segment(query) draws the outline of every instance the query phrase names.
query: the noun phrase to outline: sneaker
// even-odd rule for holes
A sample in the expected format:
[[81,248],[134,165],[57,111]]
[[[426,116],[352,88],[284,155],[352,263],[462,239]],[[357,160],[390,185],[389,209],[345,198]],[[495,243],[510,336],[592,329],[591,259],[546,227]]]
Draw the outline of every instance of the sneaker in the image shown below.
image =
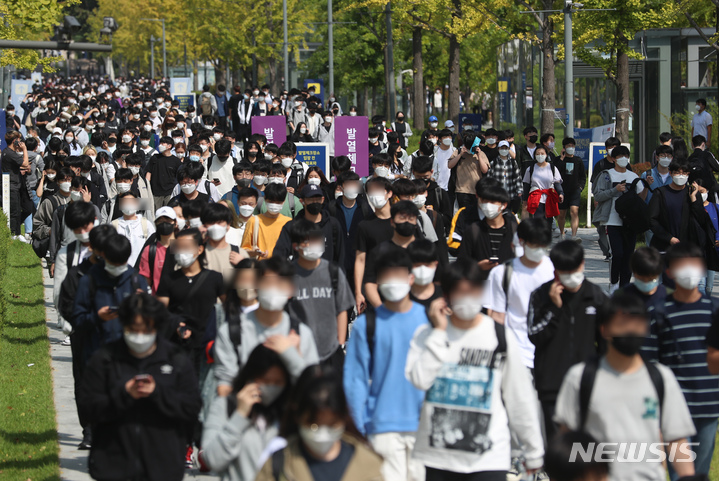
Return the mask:
[[71,346],[71,343],[70,336],[66,336],[64,340],[61,343],[61,345],[66,346]]
[[31,241],[26,238],[26,237],[22,235],[19,235],[14,238],[22,243],[29,244]]
[[91,449],[92,441],[91,431],[88,429],[84,429],[83,432],[83,438],[81,442],[78,446],[79,451],[80,450],[89,450]]
[[562,241],[566,240],[566,235],[563,231],[559,236],[559,240]]
[[619,287],[619,283],[613,284],[610,283],[609,288],[609,295],[611,295],[616,291],[617,291]]
[[606,255],[604,259],[604,262],[610,262],[612,258],[611,254],[607,255]]
[[197,455],[193,455],[194,465],[201,473],[207,473],[211,471],[210,467],[206,463],[203,456],[204,452],[202,450],[198,450],[196,454]]
[[581,244],[583,239],[577,236],[572,236],[572,238],[571,239],[579,244]]
[[189,469],[189,468],[193,468],[194,465],[193,456],[194,451],[192,446],[188,446],[186,454],[186,460],[185,467]]

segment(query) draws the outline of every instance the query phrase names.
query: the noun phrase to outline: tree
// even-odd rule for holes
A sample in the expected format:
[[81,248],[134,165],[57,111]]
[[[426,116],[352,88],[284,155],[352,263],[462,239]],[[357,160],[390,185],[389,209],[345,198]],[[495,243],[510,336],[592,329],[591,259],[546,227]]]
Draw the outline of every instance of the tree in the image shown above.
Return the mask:
[[[3,18],[0,28],[0,39],[9,40],[48,40],[53,30],[54,26],[59,24],[66,8],[79,2],[79,0],[67,0],[63,2],[48,0],[0,0],[0,14]],[[33,50],[3,49],[0,58],[0,66],[14,65],[16,68],[34,70],[38,65],[46,72],[54,71],[51,64],[59,59],[55,57],[42,57],[38,51]]]

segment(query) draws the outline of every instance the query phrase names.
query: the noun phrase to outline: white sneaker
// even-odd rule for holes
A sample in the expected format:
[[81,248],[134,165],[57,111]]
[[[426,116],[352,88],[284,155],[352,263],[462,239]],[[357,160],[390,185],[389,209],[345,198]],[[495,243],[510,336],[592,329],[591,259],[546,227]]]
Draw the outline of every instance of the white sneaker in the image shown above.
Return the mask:
[[69,346],[71,345],[71,341],[70,336],[66,336],[64,340],[61,343],[61,345],[65,346]]
[[25,237],[26,236],[20,235],[18,237],[17,235],[17,240],[24,243],[29,244],[32,242]]
[[610,283],[609,290],[609,295],[611,295],[616,291],[617,291],[619,287],[619,283],[613,284]]
[[559,238],[560,241],[562,241],[566,240],[566,234],[564,233],[560,233]]
[[571,239],[579,244],[581,244],[583,239],[577,236],[572,236],[572,238]]

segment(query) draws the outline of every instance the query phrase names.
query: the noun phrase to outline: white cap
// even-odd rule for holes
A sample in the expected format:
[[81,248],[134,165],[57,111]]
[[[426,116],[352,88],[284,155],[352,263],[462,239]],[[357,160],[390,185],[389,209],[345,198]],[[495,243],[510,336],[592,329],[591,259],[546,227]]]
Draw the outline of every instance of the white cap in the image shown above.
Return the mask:
[[447,120],[444,125],[446,129],[447,128],[451,128],[454,127],[454,124],[452,120]]
[[52,132],[54,134],[58,133],[61,134],[63,133],[63,130],[61,128],[57,127],[55,127]]
[[505,140],[499,141],[498,148],[505,147],[509,148],[510,146],[509,142]]
[[175,210],[172,208],[167,206],[163,206],[157,210],[155,214],[155,218],[164,217],[162,216],[167,217],[176,220],[177,216]]

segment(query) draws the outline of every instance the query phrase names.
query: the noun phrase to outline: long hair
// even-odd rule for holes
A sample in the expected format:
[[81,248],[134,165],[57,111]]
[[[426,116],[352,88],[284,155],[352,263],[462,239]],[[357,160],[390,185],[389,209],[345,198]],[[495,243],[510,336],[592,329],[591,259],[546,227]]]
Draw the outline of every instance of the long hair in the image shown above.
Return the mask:
[[227,319],[238,317],[241,313],[241,304],[235,285],[237,278],[243,270],[252,269],[257,269],[259,265],[259,261],[255,259],[249,258],[240,261],[235,267],[235,274],[232,286],[227,290],[226,297],[224,304],[225,314]]

